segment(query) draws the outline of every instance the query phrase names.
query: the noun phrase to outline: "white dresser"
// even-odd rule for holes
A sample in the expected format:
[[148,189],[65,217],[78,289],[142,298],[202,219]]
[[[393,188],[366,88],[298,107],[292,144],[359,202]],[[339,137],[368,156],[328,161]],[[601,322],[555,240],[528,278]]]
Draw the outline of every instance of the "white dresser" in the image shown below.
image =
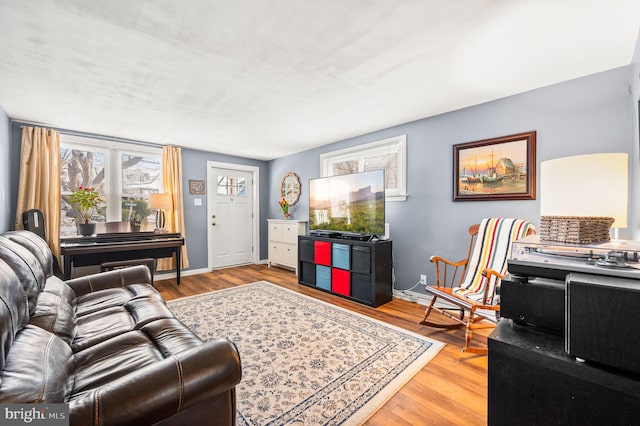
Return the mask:
[[274,264],[293,268],[297,275],[298,245],[298,235],[306,235],[306,221],[292,220],[268,219],[268,241],[269,245],[268,254],[268,266]]

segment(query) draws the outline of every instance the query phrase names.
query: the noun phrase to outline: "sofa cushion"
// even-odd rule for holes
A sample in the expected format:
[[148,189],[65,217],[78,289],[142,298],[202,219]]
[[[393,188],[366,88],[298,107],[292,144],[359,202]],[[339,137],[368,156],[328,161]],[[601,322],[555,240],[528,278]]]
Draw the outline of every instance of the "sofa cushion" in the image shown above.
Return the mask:
[[77,317],[77,330],[75,338],[72,343],[73,351],[77,352],[118,335],[132,330],[139,329],[149,322],[165,318],[173,318],[173,315],[162,300],[154,297],[141,297],[130,300],[122,306],[109,307],[89,314]]
[[21,231],[14,231],[6,232],[0,236],[2,240],[6,239],[27,249],[38,261],[45,277],[47,277],[53,274],[53,257],[50,249],[47,243],[41,237],[34,233],[29,231],[19,230]]
[[0,370],[3,366],[6,358],[14,341],[16,335],[22,326],[28,323],[29,317],[27,296],[22,285],[10,266],[0,259],[0,366]]
[[39,296],[37,301],[36,308],[30,319],[30,323],[37,326],[58,336],[70,345],[76,334],[77,325],[76,324],[76,318],[73,306],[69,304],[66,298],[44,290]]
[[44,290],[42,290],[59,296],[71,306],[76,307],[76,296],[72,289],[63,281],[59,278],[54,275],[50,275],[47,279],[45,283]]
[[160,351],[156,348],[152,341],[141,331],[134,330],[117,336],[92,346],[74,355],[75,373],[75,381],[73,393],[70,399],[75,399],[84,393],[98,388],[145,367],[156,363],[164,358]]
[[73,387],[73,361],[71,349],[62,339],[36,326],[29,324],[19,331],[9,352],[0,377],[0,402],[43,403],[60,403],[65,402]]
[[32,313],[35,308],[38,295],[44,285],[45,280],[45,276],[38,259],[25,248],[10,241],[0,236],[0,259],[12,268],[16,276],[18,277],[28,301],[29,312]]
[[111,307],[77,318],[77,330],[75,338],[71,345],[74,352],[78,352],[115,336],[125,333],[134,329],[135,323],[127,310],[122,306]]
[[140,328],[155,344],[162,352],[165,357],[178,354],[182,352],[202,345],[203,341],[177,319],[173,318],[155,320]]
[[144,297],[153,297],[160,301],[163,301],[160,293],[148,284],[132,284],[125,287],[120,287],[107,289],[85,294],[76,298],[76,316],[80,317],[103,309],[107,307],[121,306],[133,299]]

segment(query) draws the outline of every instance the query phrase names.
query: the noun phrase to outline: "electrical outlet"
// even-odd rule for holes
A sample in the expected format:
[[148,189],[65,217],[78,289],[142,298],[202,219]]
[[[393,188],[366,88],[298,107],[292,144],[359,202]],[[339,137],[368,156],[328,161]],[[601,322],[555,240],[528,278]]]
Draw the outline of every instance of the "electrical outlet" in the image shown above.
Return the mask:
[[420,276],[420,284],[426,285],[426,275],[422,274]]

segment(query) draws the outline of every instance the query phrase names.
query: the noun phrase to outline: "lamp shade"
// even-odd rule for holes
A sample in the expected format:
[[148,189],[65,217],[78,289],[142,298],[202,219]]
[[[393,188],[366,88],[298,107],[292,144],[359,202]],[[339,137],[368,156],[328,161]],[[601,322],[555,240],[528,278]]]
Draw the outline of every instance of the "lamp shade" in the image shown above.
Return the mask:
[[172,209],[172,201],[171,194],[167,193],[153,193],[149,195],[149,202],[148,207],[152,209]]
[[541,179],[541,188],[540,192],[541,200],[540,212],[541,216],[570,216],[613,217],[615,221],[612,226],[616,228],[626,228],[628,224],[628,153],[602,153],[559,158],[542,162],[540,171]]

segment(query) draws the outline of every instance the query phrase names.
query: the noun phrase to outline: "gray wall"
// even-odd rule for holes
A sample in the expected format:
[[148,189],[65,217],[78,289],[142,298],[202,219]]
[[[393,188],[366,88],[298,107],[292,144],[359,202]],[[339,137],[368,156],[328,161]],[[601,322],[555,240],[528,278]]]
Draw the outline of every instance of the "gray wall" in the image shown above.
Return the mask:
[[11,194],[10,153],[10,120],[3,108],[0,105],[0,232],[8,231],[11,227],[11,207],[10,198]]
[[[308,180],[319,176],[319,154],[403,134],[407,134],[407,189],[409,196],[406,202],[386,202],[386,220],[390,225],[390,236],[394,243],[395,289],[407,289],[413,287],[421,274],[427,274],[431,283],[435,277],[435,270],[427,259],[435,253],[456,261],[465,257],[468,240],[467,227],[485,217],[497,216],[525,218],[539,224],[539,200],[452,202],[453,153],[452,145],[533,130],[537,130],[537,162],[564,156],[604,152],[632,152],[633,119],[630,104],[630,66],[601,73],[539,89],[491,102],[393,127],[271,161],[270,216],[279,217],[277,203],[281,176],[291,171],[298,174],[303,185],[301,200],[294,213],[296,219],[308,219]],[[622,230],[620,238],[630,238],[630,230]]]

